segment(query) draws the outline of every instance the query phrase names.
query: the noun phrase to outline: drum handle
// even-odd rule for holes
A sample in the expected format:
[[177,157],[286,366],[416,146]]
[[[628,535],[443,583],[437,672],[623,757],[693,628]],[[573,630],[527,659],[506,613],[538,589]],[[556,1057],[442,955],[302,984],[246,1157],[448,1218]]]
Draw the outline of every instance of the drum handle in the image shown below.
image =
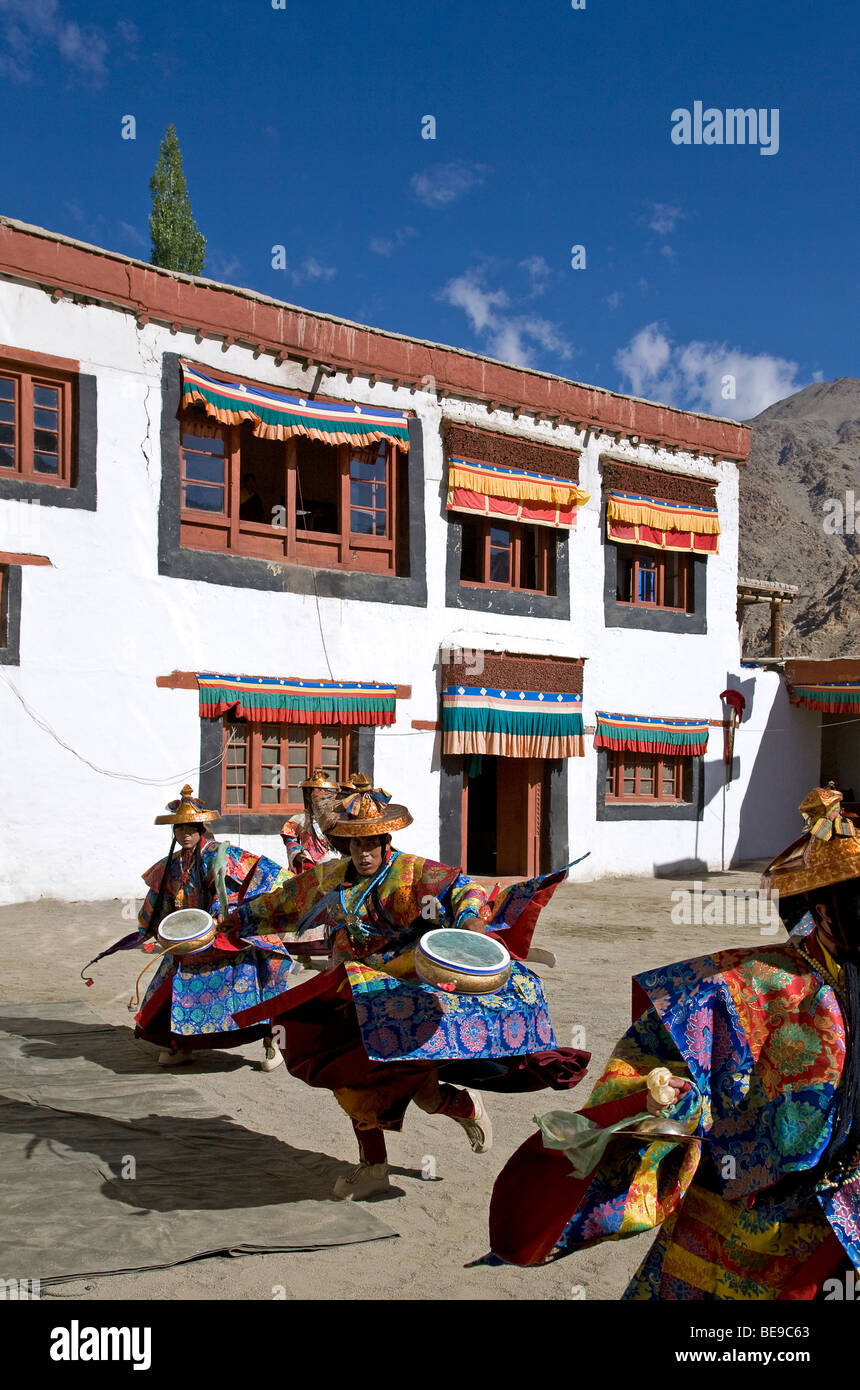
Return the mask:
[[137,978],[134,996],[129,999],[128,1006],[129,1011],[134,1011],[139,1007],[140,1003],[139,988],[141,979],[146,972],[172,948],[165,946],[162,950],[154,954],[152,959],[147,964],[140,973]]

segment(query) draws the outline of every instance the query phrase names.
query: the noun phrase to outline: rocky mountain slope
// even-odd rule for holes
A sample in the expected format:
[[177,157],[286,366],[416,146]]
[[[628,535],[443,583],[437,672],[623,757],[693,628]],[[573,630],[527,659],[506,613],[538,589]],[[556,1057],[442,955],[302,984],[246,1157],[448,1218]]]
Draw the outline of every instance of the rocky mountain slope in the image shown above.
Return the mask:
[[[860,654],[860,378],[840,378],[830,383],[816,383],[765,410],[751,421],[751,454],[746,468],[740,470],[741,525],[739,574],[744,579],[769,580],[800,585],[801,595],[782,609],[782,655],[821,658]],[[769,607],[758,605],[749,609],[744,624],[744,652],[749,655],[768,654]]]

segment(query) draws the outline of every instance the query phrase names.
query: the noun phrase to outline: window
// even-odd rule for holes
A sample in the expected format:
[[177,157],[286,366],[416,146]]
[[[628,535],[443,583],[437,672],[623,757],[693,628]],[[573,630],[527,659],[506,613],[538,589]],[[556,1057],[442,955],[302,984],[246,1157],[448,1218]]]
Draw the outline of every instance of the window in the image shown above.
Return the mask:
[[669,609],[690,612],[693,607],[693,589],[690,557],[677,552],[640,549],[620,544],[617,548],[617,602],[645,607]]
[[691,801],[692,758],[679,755],[636,754],[631,751],[610,750],[607,755],[605,802],[664,802],[681,803]]
[[280,723],[233,722],[225,723],[222,786],[222,808],[224,815],[234,811],[288,813],[303,809],[302,783],[316,766],[321,766],[336,780],[345,780],[351,768],[356,740],[353,730],[344,726],[328,725],[321,728]]
[[383,441],[363,449],[299,437],[284,442],[257,438],[249,425],[222,428],[208,422],[202,410],[191,408],[183,413],[181,451],[181,545],[195,549],[231,552],[275,561],[392,574],[397,573],[397,475],[402,466],[396,445]]
[[74,376],[50,369],[4,361],[0,365],[0,478],[11,477],[67,487],[71,485],[72,391]]
[[554,555],[554,539],[543,527],[465,517],[462,522],[461,581],[466,584],[522,590],[551,594],[555,592]]

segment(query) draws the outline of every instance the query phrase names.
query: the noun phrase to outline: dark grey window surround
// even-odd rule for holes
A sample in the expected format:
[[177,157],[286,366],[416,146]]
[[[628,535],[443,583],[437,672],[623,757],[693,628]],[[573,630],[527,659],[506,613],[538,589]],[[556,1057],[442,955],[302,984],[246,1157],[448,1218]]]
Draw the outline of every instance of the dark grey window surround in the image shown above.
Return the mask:
[[9,565],[7,573],[5,631],[0,631],[0,665],[20,665],[20,632],[22,581],[22,567],[17,565]]
[[700,821],[703,815],[704,801],[704,777],[703,773],[704,757],[700,755],[692,757],[691,782],[691,801],[679,804],[607,803],[605,797],[608,755],[606,749],[598,749],[596,820],[601,821]]
[[[707,632],[706,602],[707,596],[707,558],[699,555],[692,556],[692,576],[694,607],[693,612],[685,613],[677,611],[653,609],[633,604],[620,604],[617,600],[617,564],[619,544],[606,540],[604,544],[605,558],[605,576],[604,599],[605,626],[662,632],[702,635]],[[605,503],[601,533],[606,536]]]
[[[200,777],[200,798],[208,808],[220,811],[222,806],[222,773],[220,760],[222,748],[223,717],[201,718],[200,766],[204,769]],[[224,814],[214,826],[215,837],[229,833],[258,834],[278,834],[284,818],[282,810],[270,813]],[[375,726],[362,726],[357,727],[357,769],[373,780],[375,740]]]
[[556,545],[555,563],[556,595],[545,595],[516,590],[499,590],[487,588],[475,588],[460,582],[463,525],[456,513],[446,512],[447,527],[446,607],[456,608],[515,616],[567,620],[570,616],[569,543],[567,531],[557,533],[554,537]]
[[42,505],[95,511],[97,502],[97,385],[95,376],[82,374],[76,377],[73,390],[73,419],[72,462],[74,483],[69,487],[10,477],[0,477],[0,498],[37,501]]
[[268,560],[237,555],[212,553],[180,546],[180,423],[177,416],[181,391],[179,355],[171,353],[163,354],[161,446],[162,479],[159,512],[159,574],[238,588],[285,592],[422,607],[427,605],[423,448],[422,428],[419,419],[409,419],[410,448],[407,467],[409,510],[409,576],[385,576],[356,571],[330,570],[295,564],[272,565]]
[[[568,829],[568,760],[549,760],[548,802],[544,812],[544,827],[542,851],[551,869],[562,868],[568,861],[569,852]],[[450,865],[460,865],[462,822],[463,757],[442,755],[441,762],[439,812],[440,816],[440,862]]]

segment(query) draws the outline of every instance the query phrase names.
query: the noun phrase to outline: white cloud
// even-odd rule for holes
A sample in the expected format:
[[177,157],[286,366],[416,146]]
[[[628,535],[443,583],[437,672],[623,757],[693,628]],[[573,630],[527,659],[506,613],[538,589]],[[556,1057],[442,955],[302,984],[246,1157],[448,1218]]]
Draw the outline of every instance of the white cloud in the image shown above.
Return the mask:
[[673,248],[667,244],[661,247],[661,254],[668,259],[674,259],[677,254]]
[[327,281],[333,278],[336,273],[336,269],[321,262],[315,256],[311,255],[304,260],[301,265],[287,272],[294,283],[300,283],[307,280],[322,280]]
[[415,196],[428,207],[435,208],[447,205],[483,182],[488,169],[486,165],[470,164],[460,160],[440,165],[423,172],[413,175],[410,184]]
[[648,226],[661,236],[665,236],[673,232],[678,221],[686,215],[675,205],[659,203],[650,203],[651,214]]
[[151,243],[136,227],[124,221],[120,221],[118,225],[121,232],[126,241],[135,246],[144,249],[148,249]]
[[0,13],[4,18],[3,35],[7,52],[0,57],[0,72],[18,82],[31,81],[35,75],[35,50],[39,44],[53,45],[79,76],[97,85],[105,80],[108,44],[101,29],[93,26],[82,28],[76,21],[63,18],[58,0],[0,0]]
[[614,291],[608,296],[606,301],[611,310],[617,309],[620,305],[623,297],[621,293],[617,291]]
[[389,257],[416,234],[415,229],[410,226],[405,226],[395,230],[390,238],[374,237],[369,243],[369,248],[374,254],[384,257]]
[[508,296],[504,289],[486,290],[480,271],[468,270],[464,274],[449,281],[440,293],[440,298],[451,305],[464,310],[474,331],[483,337],[488,354],[501,360],[523,366],[534,366],[535,346],[565,358],[571,355],[572,349],[555,324],[537,315],[500,312],[511,308]]
[[234,278],[242,268],[242,264],[239,258],[228,255],[216,249],[208,247],[206,253],[206,262],[203,273],[209,278],[225,283],[232,283]]
[[808,383],[798,379],[799,364],[767,354],[750,354],[729,345],[696,341],[684,345],[673,344],[659,324],[653,323],[641,329],[614,357],[615,365],[630,384],[633,394],[648,397],[676,406],[743,420],[751,418],[775,402],[795,393]]
[[543,294],[552,275],[552,269],[543,256],[533,255],[520,262],[520,267],[526,270],[530,283],[532,296],[538,296]]

